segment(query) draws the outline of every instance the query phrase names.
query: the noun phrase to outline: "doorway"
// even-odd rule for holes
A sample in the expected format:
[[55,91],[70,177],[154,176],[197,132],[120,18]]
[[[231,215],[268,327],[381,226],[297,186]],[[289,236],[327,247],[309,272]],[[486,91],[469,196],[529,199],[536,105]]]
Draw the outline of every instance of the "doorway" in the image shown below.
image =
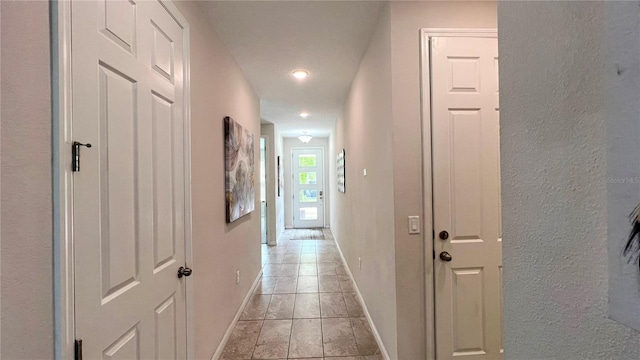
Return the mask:
[[324,190],[323,186],[324,172],[324,153],[322,148],[294,148],[292,151],[292,162],[293,220],[293,228],[317,228],[324,227]]
[[267,181],[268,177],[267,174],[268,168],[266,160],[267,158],[267,139],[264,137],[260,137],[260,189],[261,211],[261,244],[267,244],[268,240],[268,225],[267,202]]
[[59,257],[64,276],[60,289],[65,302],[61,310],[61,358],[78,358],[187,358],[191,352],[187,340],[189,304],[187,279],[191,272],[187,265],[190,261],[191,221],[190,196],[190,150],[188,69],[189,45],[188,23],[171,2],[91,2],[75,1],[60,3],[57,9],[61,26],[57,38],[64,50],[60,52],[60,125],[57,139],[59,171],[61,186],[61,236],[65,246]]
[[430,121],[429,133],[430,144],[425,144],[425,179],[430,177],[432,189],[426,189],[425,207],[431,206],[433,225],[433,237],[426,263],[432,263],[432,270],[427,276],[427,315],[427,329],[431,330],[427,340],[436,351],[430,355],[439,360],[458,358],[477,359],[502,359],[502,275],[499,144],[498,65],[497,35],[495,30],[433,31],[422,32],[423,58],[423,69],[428,69],[428,73],[423,73],[423,101],[425,122]]

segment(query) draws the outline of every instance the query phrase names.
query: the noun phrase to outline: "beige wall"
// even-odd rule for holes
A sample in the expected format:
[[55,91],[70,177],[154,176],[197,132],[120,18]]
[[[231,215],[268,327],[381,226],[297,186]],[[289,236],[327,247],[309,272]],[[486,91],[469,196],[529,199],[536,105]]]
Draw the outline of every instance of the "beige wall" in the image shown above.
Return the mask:
[[[431,223],[424,221],[422,179],[422,134],[420,86],[420,28],[497,28],[496,2],[456,2],[408,1],[391,3],[384,11],[367,53],[354,80],[342,117],[337,123],[332,158],[344,144],[347,149],[347,195],[337,194],[333,211],[334,219],[332,225],[376,326],[391,357],[399,359],[416,359],[425,357],[425,300],[424,296],[425,266],[431,266],[431,259],[425,264],[424,241],[431,241]],[[388,276],[393,288],[384,290],[384,294],[396,297],[394,301],[378,299],[381,291],[367,290],[376,279],[377,273],[357,270],[357,259],[365,251],[372,251],[367,256],[382,262],[379,271]],[[423,220],[423,235],[408,235],[406,218],[411,215],[420,215]],[[362,168],[383,167],[369,174],[366,178],[362,176]],[[360,217],[369,219],[358,226]],[[371,239],[372,235],[378,239],[374,243]],[[363,258],[363,270],[367,262]],[[368,114],[369,109],[378,109]],[[354,189],[354,180],[358,186]]]
[[[208,21],[197,2],[177,2],[176,4],[189,23],[191,32],[192,159],[193,249],[194,288],[195,356],[200,359],[210,359],[260,270],[260,211],[259,196],[256,196],[256,211],[230,224],[225,224],[225,187],[223,155],[223,116],[230,116],[254,134],[255,146],[255,159],[259,159],[259,141],[260,131],[259,100],[237,65]],[[241,271],[241,282],[236,286],[236,269]],[[256,178],[259,179],[259,164],[256,162]],[[258,195],[260,183],[256,181],[255,186]]]
[[0,311],[1,359],[53,359],[53,297],[51,159],[51,105],[49,25],[49,2],[15,2],[1,1],[0,5],[1,71],[0,75],[1,157],[0,166],[1,226],[0,231],[1,277],[0,286],[2,293]]
[[[388,5],[382,10],[381,17],[353,82],[344,106],[342,115],[336,122],[331,157],[333,165],[337,154],[341,149],[345,149],[346,193],[338,193],[336,187],[335,166],[330,166],[333,201],[331,227],[366,304],[368,310],[390,356],[396,359],[396,313],[393,202],[393,167],[392,140],[390,16]],[[358,265],[359,256],[362,262],[362,270]],[[367,177],[362,175],[366,167]]]
[[[503,208],[504,324],[505,355],[507,359],[553,358],[560,359],[640,359],[640,333],[608,319],[608,288],[621,286],[609,282],[608,276],[624,263],[628,277],[624,278],[628,301],[637,303],[639,297],[637,268],[621,259],[623,245],[629,230],[628,214],[638,201],[638,183],[607,184],[607,176],[624,178],[636,176],[638,156],[638,96],[639,90],[638,35],[640,31],[638,2],[500,2],[499,9],[502,204]],[[629,158],[607,157],[607,151],[619,151],[619,146],[625,146]],[[636,307],[629,312],[635,317],[640,309]],[[607,227],[608,216],[616,226]],[[616,305],[623,306],[619,299],[613,299]]]

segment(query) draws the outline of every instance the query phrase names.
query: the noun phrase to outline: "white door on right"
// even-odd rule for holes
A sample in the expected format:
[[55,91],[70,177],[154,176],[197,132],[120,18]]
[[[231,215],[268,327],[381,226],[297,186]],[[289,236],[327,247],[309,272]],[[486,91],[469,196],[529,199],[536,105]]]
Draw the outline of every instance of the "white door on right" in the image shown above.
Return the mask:
[[503,359],[502,335],[502,282],[499,144],[498,57],[497,39],[493,37],[432,37],[430,41],[431,69],[434,228],[435,232],[434,247],[436,346],[437,359]]

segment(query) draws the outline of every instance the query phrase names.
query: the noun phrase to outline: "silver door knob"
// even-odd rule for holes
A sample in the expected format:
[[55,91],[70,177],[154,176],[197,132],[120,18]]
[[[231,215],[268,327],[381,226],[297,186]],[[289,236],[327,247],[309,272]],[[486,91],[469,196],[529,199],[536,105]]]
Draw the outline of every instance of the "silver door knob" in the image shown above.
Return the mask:
[[439,254],[439,258],[443,261],[448,262],[452,261],[452,257],[448,252],[444,251]]

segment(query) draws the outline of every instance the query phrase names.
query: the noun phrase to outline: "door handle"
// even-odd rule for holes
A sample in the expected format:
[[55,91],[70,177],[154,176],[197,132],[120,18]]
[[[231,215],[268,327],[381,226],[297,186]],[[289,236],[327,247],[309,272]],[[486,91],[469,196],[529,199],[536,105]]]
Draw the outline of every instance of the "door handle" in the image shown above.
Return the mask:
[[445,262],[449,262],[452,261],[452,257],[448,252],[444,251],[440,253],[439,256],[440,259]]
[[186,268],[181,266],[178,270],[178,278],[187,277],[191,275],[192,273],[192,269],[187,267]]

